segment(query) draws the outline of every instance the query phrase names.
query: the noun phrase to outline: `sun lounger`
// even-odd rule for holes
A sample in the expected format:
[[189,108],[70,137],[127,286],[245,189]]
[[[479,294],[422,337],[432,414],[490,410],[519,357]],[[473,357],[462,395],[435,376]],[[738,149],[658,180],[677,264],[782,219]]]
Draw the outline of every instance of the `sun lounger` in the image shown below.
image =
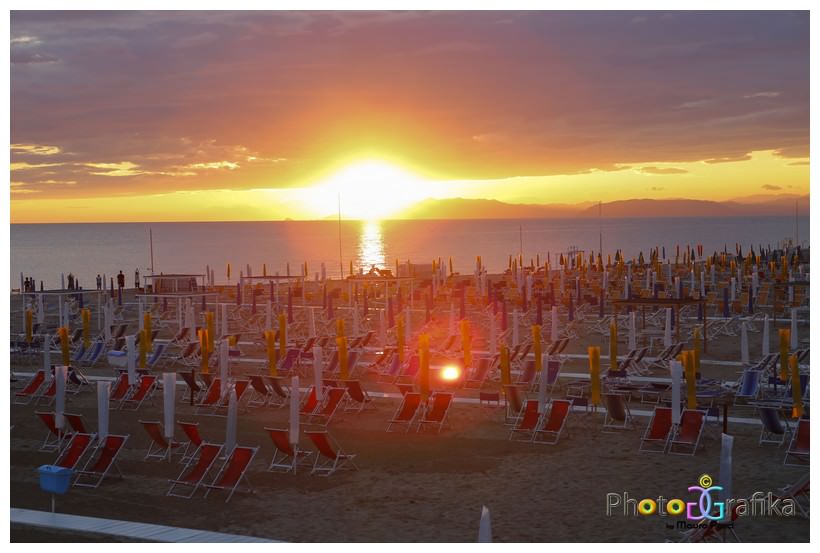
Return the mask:
[[275,395],[269,384],[265,380],[262,375],[250,375],[249,379],[251,390],[251,394],[247,402],[248,407],[267,407],[275,397]]
[[264,429],[268,434],[274,446],[274,456],[268,468],[269,472],[291,472],[296,473],[296,468],[302,463],[308,460],[313,452],[300,449],[298,445],[294,445],[290,443],[288,430],[275,429],[266,427]]
[[[175,373],[182,377],[183,381],[187,384],[189,390],[192,397],[189,399],[192,401],[198,401],[202,388],[195,375],[192,372],[180,371]],[[184,399],[184,391],[183,393],[183,401]]]
[[248,488],[248,491],[252,493],[253,489],[247,477],[247,470],[259,449],[258,447],[235,446],[229,456],[225,461],[219,472],[211,484],[206,484],[207,490],[205,494],[206,497],[213,489],[219,489],[228,491],[228,495],[225,501],[227,503],[236,491],[240,483],[244,481]]
[[756,399],[760,394],[762,371],[758,369],[751,368],[744,370],[739,380],[739,388],[735,394],[734,404],[738,405],[739,401],[748,401]]
[[[541,421],[541,415],[538,411],[538,400],[527,400],[527,401],[518,416],[509,436],[509,440],[516,441],[524,441],[531,442],[535,432]],[[524,436],[525,439],[520,438],[517,436]]]
[[[206,443],[202,442],[194,454],[186,458],[186,465],[176,479],[168,481],[172,484],[165,496],[181,497],[188,499],[194,495],[199,487],[203,484],[208,473],[216,460],[222,451],[222,445]],[[186,494],[183,490],[187,490]]]
[[341,404],[346,395],[346,388],[332,387],[323,391],[324,400],[321,405],[316,408],[313,412],[307,414],[307,418],[306,422],[310,424],[318,424],[322,426],[327,426],[330,422]]
[[48,432],[43,442],[37,451],[59,451],[64,443],[71,437],[71,433],[57,428],[56,423],[56,416],[54,412],[49,412],[35,411],[35,415],[41,420],[46,427]]
[[154,375],[144,374],[140,376],[138,384],[131,394],[124,398],[120,405],[120,409],[134,410],[138,410],[144,401],[150,399],[157,388],[157,377]]
[[464,385],[467,388],[481,388],[486,380],[490,372],[494,369],[498,362],[498,355],[492,358],[488,357],[478,359],[477,365],[466,378]]
[[655,452],[664,453],[667,448],[673,425],[672,420],[672,409],[667,407],[655,407],[652,417],[641,439],[639,447],[639,452]]
[[781,488],[776,496],[781,499],[790,499],[794,501],[798,512],[801,517],[808,519],[810,518],[810,472],[806,472],[803,476],[794,483]]
[[128,438],[128,435],[117,435],[109,434],[103,441],[98,443],[92,456],[88,460],[81,471],[78,472],[73,486],[97,488],[113,468],[122,478],[122,473],[119,469],[116,462],[118,456],[122,450]]
[[38,370],[25,386],[23,389],[15,393],[15,399],[14,403],[20,405],[28,405],[33,399],[37,397],[37,393],[44,383],[46,379],[46,375],[44,370]]
[[118,378],[114,383],[110,390],[109,397],[110,408],[114,409],[118,408],[128,395],[131,387],[128,380],[128,374],[124,372],[119,374]]
[[563,434],[568,432],[566,429],[566,422],[572,405],[570,401],[564,400],[553,400],[550,407],[549,414],[542,418],[542,423],[535,431],[533,435],[533,442],[550,444],[551,445],[557,444]]
[[219,378],[214,378],[208,388],[204,395],[198,402],[196,406],[195,413],[199,413],[204,410],[208,410],[209,414],[213,414],[218,407],[222,396],[221,381]]
[[[188,439],[188,444],[182,455],[181,463],[187,462],[191,456],[195,456],[197,453],[199,448],[204,442],[199,432],[199,423],[182,421],[177,420],[177,425],[181,428]],[[188,450],[192,445],[195,449],[194,453],[190,456],[188,456]]]
[[429,426],[435,429],[436,433],[440,432],[446,422],[446,420],[454,395],[453,393],[437,391],[432,396],[428,405],[425,405],[421,417],[418,422],[417,427],[417,431],[421,431],[424,427]]
[[71,427],[74,432],[78,433],[87,434],[92,434],[88,430],[86,426],[82,415],[80,414],[64,413],[64,417]]
[[152,459],[165,460],[171,461],[175,449],[179,449],[183,447],[187,448],[188,442],[179,442],[172,440],[168,440],[164,435],[162,425],[159,421],[147,421],[139,420],[138,422],[144,427],[151,440],[144,460]]
[[346,380],[342,382],[347,390],[345,411],[361,411],[373,400],[362,386],[360,380]]
[[809,466],[810,444],[810,428],[809,419],[801,418],[798,422],[797,427],[793,435],[784,459],[784,464],[790,466]]
[[414,392],[407,392],[403,397],[400,405],[390,421],[387,428],[388,433],[394,425],[405,425],[405,431],[409,431],[421,404],[421,394]]
[[48,406],[53,403],[56,397],[56,379],[53,374],[51,375],[46,386],[41,388],[36,394],[35,405],[39,405],[44,404]]
[[66,446],[62,450],[58,456],[57,460],[53,464],[62,468],[75,469],[96,438],[95,434],[87,434],[75,433],[71,438]]
[[670,441],[669,449],[669,453],[687,455],[694,455],[701,445],[701,441],[705,424],[706,412],[701,410],[684,409],[681,415],[680,424],[674,428],[673,435]]
[[626,396],[620,393],[604,393],[602,395],[605,408],[604,429],[614,429],[621,430],[631,428],[632,418]]
[[343,452],[339,446],[332,441],[327,431],[305,431],[305,433],[317,449],[314,465],[311,474],[317,474],[321,476],[329,476],[337,470],[345,468],[351,468],[354,470],[359,470],[353,461],[356,455]]
[[[291,392],[281,386],[282,378],[280,377],[271,377],[267,376],[263,378],[274,392],[276,398],[272,400],[271,404],[278,407],[283,406],[290,396]],[[296,393],[298,393],[297,389]]]
[[756,406],[762,424],[759,445],[770,444],[783,445],[789,433],[788,422],[781,419],[778,406],[760,405]]
[[503,388],[504,393],[506,410],[505,423],[510,424],[514,422],[520,413],[523,406],[522,393],[523,392],[521,388],[515,385],[504,385]]

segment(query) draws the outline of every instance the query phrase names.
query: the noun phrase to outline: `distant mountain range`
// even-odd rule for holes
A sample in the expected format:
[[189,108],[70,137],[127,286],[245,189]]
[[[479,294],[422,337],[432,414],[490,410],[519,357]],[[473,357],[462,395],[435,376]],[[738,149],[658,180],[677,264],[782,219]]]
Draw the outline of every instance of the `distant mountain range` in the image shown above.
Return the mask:
[[[601,203],[600,214],[606,218],[643,218],[669,216],[674,217],[713,217],[794,215],[796,200],[799,215],[809,215],[809,195],[760,195],[721,201],[682,199],[632,199]],[[574,218],[597,217],[599,213],[599,204],[587,202],[578,204],[512,204],[495,200],[481,199],[450,198],[441,200],[431,199],[423,200],[404,210],[397,218],[406,219],[494,219],[537,218]]]

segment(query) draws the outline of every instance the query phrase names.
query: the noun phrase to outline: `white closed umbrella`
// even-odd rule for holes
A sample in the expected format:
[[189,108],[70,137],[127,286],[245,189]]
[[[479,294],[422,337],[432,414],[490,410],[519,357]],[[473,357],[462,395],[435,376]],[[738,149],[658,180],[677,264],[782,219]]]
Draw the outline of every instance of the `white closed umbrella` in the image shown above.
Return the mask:
[[797,308],[791,308],[791,319],[790,342],[790,348],[793,350],[797,349],[798,345],[798,336],[797,313]]
[[135,385],[137,381],[136,368],[135,335],[128,335],[126,338],[126,344],[127,352],[126,350],[127,365],[128,381],[131,386]]
[[314,385],[316,392],[316,397],[318,401],[322,401],[323,397],[323,357],[322,348],[316,345],[313,349],[313,369]]
[[666,280],[669,282],[673,281],[672,280],[672,270],[671,259],[667,260],[666,269]]
[[690,291],[689,289],[690,296],[694,294],[695,286],[695,277],[694,270],[690,270]]
[[628,342],[628,346],[630,350],[634,350],[637,346],[636,327],[636,312],[632,311],[630,314],[629,323]]
[[674,291],[673,291],[675,299],[680,299],[680,277],[674,277],[673,281],[673,285]]
[[220,377],[220,385],[224,387],[227,385],[229,374],[229,345],[227,339],[222,339],[219,343],[219,357],[218,357]]
[[629,293],[630,282],[628,276],[624,276],[624,280],[623,299],[628,299]]
[[192,301],[188,298],[186,308],[186,326],[192,330],[196,328],[196,319],[195,310]]
[[175,402],[176,380],[176,372],[164,372],[162,377],[163,387],[164,430],[165,436],[169,441],[173,439],[174,433]]
[[[733,442],[734,438],[730,435],[723,433],[721,435],[721,448],[720,459],[719,480],[718,484],[723,488],[719,495],[724,504],[728,504],[727,500],[732,497],[732,482]],[[732,508],[725,508],[724,519],[725,522],[730,522],[732,515]]]
[[542,368],[539,375],[538,405],[538,411],[541,415],[546,412],[547,396],[547,377],[549,362],[549,355],[545,352],[542,356]]
[[551,312],[551,341],[556,342],[559,338],[559,329],[558,310],[557,306],[553,305]]
[[177,305],[177,328],[179,329],[183,328],[184,315],[183,312],[183,302],[182,298],[178,298]]
[[735,301],[736,287],[736,279],[733,277],[731,277],[730,282],[730,301]]
[[645,288],[648,290],[652,289],[651,288],[651,270],[647,269],[645,275],[646,279],[645,280]]
[[479,543],[492,543],[492,535],[490,511],[486,506],[482,506],[482,511],[480,520],[478,540]]
[[514,346],[519,344],[520,337],[519,334],[520,319],[520,315],[519,310],[515,309],[512,315],[512,345]]
[[37,316],[37,321],[39,324],[43,324],[45,319],[45,312],[44,307],[43,298],[42,294],[37,294],[37,305],[38,309]]
[[65,290],[66,289],[65,282],[65,274],[63,273],[61,273],[61,290]]
[[665,326],[664,335],[664,347],[668,347],[672,345],[671,331],[672,319],[672,308],[666,308]]
[[64,428],[64,419],[66,392],[66,383],[68,367],[63,365],[59,365],[55,367],[54,379],[55,377],[55,426],[61,430]]
[[770,351],[770,321],[767,313],[764,317],[763,325],[762,338],[762,355],[765,356],[769,355]]
[[299,383],[299,377],[294,375],[291,379],[291,386],[289,408],[289,439],[291,444],[295,446],[299,444],[299,402],[300,398]]
[[104,380],[97,381],[97,395],[98,417],[98,440],[104,441],[108,434],[109,418],[109,409],[110,381]]
[[671,392],[672,424],[679,424],[681,415],[681,390],[680,390],[682,370],[682,365],[679,361],[673,360],[670,363],[670,369],[672,385]]
[[741,362],[745,365],[749,365],[749,347],[747,326],[744,321],[741,325]]
[[226,426],[225,449],[226,456],[230,456],[236,445],[237,421],[237,400],[235,390],[229,390],[229,396]]

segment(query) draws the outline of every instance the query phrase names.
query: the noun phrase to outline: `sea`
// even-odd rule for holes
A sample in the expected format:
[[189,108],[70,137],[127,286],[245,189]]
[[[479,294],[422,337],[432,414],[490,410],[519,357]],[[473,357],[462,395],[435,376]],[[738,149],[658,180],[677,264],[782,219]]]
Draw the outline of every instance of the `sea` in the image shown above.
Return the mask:
[[[543,264],[549,256],[553,264],[560,253],[573,250],[612,253],[619,248],[628,259],[655,247],[664,248],[666,255],[674,257],[677,247],[703,245],[704,253],[725,250],[734,253],[737,243],[747,252],[750,246],[768,248],[797,237],[806,246],[809,238],[809,217],[781,217],[774,217],[575,219],[322,221],[28,224],[10,225],[10,287],[19,288],[21,274],[42,282],[45,289],[59,289],[64,275],[73,274],[84,289],[95,288],[98,273],[109,279],[122,270],[128,287],[133,287],[135,272],[203,274],[210,266],[218,283],[236,283],[240,273],[260,276],[265,269],[269,275],[298,274],[306,261],[311,279],[324,268],[328,278],[348,276],[352,260],[354,272],[367,271],[373,266],[394,268],[396,261],[428,264],[434,259],[452,260],[455,271],[472,274],[478,254],[491,273],[504,271],[510,255],[522,254],[525,262],[538,257]],[[228,263],[232,269],[230,282],[227,276]]]

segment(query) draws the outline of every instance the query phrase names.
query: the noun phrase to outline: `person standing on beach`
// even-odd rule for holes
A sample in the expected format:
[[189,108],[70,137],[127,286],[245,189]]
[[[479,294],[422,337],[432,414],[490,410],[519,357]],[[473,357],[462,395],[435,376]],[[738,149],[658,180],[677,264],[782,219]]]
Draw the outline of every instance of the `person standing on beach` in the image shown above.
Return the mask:
[[97,291],[98,290],[102,290],[102,279],[100,274],[98,274],[96,278]]
[[120,270],[118,275],[117,276],[117,283],[119,288],[124,288],[125,286],[125,277],[122,271],[123,270]]

